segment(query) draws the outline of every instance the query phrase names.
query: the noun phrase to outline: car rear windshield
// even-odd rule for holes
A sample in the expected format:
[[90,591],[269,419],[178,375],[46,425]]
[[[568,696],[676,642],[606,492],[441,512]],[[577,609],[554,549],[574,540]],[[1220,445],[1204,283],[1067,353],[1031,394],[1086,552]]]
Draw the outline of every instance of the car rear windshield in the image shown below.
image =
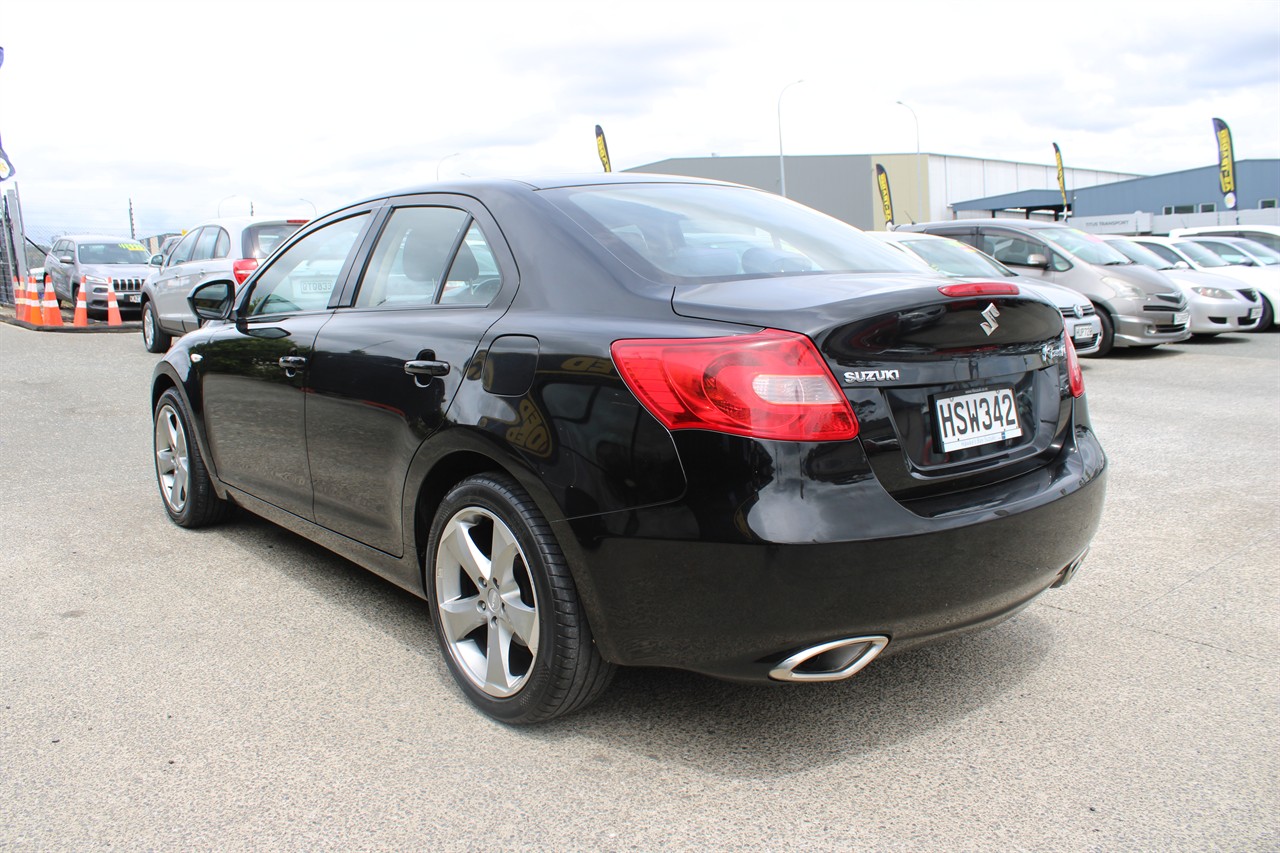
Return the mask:
[[911,260],[840,221],[768,193],[752,189],[718,185],[653,183],[645,184],[561,188],[544,191],[545,195],[628,267],[646,278],[676,284],[787,275],[859,272],[921,272]]
[[120,242],[80,243],[78,247],[78,259],[81,264],[148,264],[151,255],[145,247],[137,243],[124,241]]
[[302,223],[276,222],[250,225],[242,233],[242,258],[248,258],[265,259],[281,243],[296,231]]

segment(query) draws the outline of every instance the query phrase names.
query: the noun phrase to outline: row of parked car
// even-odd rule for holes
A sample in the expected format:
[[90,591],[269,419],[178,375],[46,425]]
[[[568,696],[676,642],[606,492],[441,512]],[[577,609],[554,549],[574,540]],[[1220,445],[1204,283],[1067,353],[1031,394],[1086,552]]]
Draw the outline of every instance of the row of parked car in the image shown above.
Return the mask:
[[[1227,332],[1263,331],[1273,327],[1280,298],[1280,228],[1261,226],[1222,226],[1175,230],[1169,237],[1091,235],[1057,222],[992,219],[919,223],[890,232],[868,232],[937,272],[959,279],[1015,280],[1053,302],[1063,314],[1065,328],[1080,355],[1104,355],[1116,347],[1149,346]],[[266,217],[230,217],[203,222],[180,237],[170,238],[154,256],[136,241],[102,235],[65,236],[56,241],[45,263],[44,279],[67,304],[73,304],[79,284],[85,282],[90,310],[105,311],[109,284],[115,291],[122,311],[141,317],[143,344],[150,352],[165,352],[175,338],[199,326],[186,298],[202,282],[230,276],[241,285],[271,251],[307,221]]]
[[59,300],[72,306],[82,283],[85,287],[88,310],[98,312],[107,310],[109,289],[114,290],[121,313],[141,317],[144,346],[155,353],[167,351],[173,339],[199,326],[186,301],[193,288],[206,281],[228,277],[241,284],[275,248],[307,220],[246,216],[213,219],[199,224],[181,236],[168,238],[155,255],[135,240],[107,235],[70,235],[56,239],[47,257],[42,274],[44,283],[52,286]]
[[909,252],[943,274],[972,278],[1010,277],[1039,290],[1062,310],[1067,329],[1081,355],[1104,355],[1116,347],[1147,347],[1184,340],[1191,336],[1271,329],[1280,295],[1280,228],[1222,226],[1174,231],[1169,237],[1092,235],[1057,222],[994,219],[920,223],[874,235]]

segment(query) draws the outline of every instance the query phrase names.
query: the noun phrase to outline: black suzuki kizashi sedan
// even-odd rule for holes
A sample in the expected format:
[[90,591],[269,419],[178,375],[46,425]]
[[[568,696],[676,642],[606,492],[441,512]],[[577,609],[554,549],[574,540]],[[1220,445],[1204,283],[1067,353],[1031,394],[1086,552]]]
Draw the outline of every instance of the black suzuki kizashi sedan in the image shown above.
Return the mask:
[[165,509],[184,528],[220,522],[233,504],[296,531],[427,599],[447,664],[464,692],[480,709],[503,722],[536,723],[579,708],[601,695],[618,665],[679,667],[737,681],[826,681],[849,677],[877,656],[1001,620],[1072,576],[1087,550],[1103,507],[1105,456],[1090,425],[1079,364],[1056,307],[1011,283],[938,279],[846,224],[761,190],[648,174],[539,181],[491,180],[435,185],[372,197],[318,218],[284,242],[241,288],[232,280],[205,283],[190,298],[206,326],[181,338],[157,367],[152,384],[156,467]]

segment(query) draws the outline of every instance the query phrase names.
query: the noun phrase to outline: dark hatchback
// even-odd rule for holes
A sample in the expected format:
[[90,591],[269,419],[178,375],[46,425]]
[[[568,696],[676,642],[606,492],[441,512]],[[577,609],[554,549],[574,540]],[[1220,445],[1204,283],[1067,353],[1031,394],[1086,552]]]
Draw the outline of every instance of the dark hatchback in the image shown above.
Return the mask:
[[152,387],[157,471],[165,508],[187,528],[220,521],[233,503],[309,537],[428,600],[443,654],[463,692],[486,713],[509,722],[536,722],[579,708],[603,692],[617,664],[676,667],[746,681],[824,681],[849,677],[879,655],[997,622],[1071,577],[1087,550],[1103,506],[1106,458],[1090,425],[1080,368],[1056,307],[1014,285],[937,279],[847,225],[763,191],[678,177],[611,176],[543,181],[471,181],[382,195],[331,213],[300,229],[236,294],[233,280],[206,283],[191,294],[192,307],[209,325],[182,338],[157,366]]

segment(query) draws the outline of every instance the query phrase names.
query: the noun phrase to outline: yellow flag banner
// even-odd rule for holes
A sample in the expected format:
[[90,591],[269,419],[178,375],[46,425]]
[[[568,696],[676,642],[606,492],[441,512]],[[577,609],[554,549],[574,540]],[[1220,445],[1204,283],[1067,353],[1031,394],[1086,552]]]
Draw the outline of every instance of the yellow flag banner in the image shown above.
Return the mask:
[[1064,171],[1062,158],[1060,149],[1057,143],[1053,142],[1053,148],[1055,153],[1055,157],[1057,170],[1057,179],[1065,212],[1068,205],[1065,188]]
[[890,186],[887,172],[881,164],[877,163],[875,167],[876,181],[880,194],[882,204],[882,208],[886,224],[893,224],[894,220]]
[[611,172],[611,166],[606,142],[604,133],[600,125],[596,125],[595,130],[598,152],[604,171],[607,173]]
[[1234,170],[1234,159],[1231,133],[1227,124],[1219,118],[1213,118],[1212,120],[1219,151],[1220,188],[1223,194],[1226,207],[1231,210],[1236,209],[1236,184]]

